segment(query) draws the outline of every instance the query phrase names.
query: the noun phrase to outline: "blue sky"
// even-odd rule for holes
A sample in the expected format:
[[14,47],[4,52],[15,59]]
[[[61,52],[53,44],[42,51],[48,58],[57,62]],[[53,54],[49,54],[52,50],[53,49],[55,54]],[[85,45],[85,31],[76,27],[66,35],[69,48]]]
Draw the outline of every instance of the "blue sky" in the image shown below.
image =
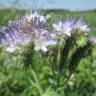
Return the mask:
[[17,5],[18,8],[29,8],[27,7],[31,8],[33,7],[40,8],[46,8],[59,9],[63,9],[78,10],[85,10],[92,9],[96,9],[96,0],[0,0],[0,7],[10,7],[13,3],[14,5],[14,1],[17,1],[18,2]]

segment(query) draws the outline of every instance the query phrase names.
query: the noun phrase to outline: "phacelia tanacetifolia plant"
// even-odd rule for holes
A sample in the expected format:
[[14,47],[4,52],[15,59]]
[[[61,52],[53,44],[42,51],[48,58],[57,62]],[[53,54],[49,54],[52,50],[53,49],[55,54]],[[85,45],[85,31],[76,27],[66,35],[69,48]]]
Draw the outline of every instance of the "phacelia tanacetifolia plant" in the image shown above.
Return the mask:
[[[38,82],[35,72],[35,70],[37,74],[41,76],[40,74],[43,74],[43,76],[41,77],[44,79],[49,79],[44,81],[43,83],[50,86],[55,90],[60,91],[59,89],[65,86],[63,85],[66,84],[67,84],[71,76],[72,75],[73,75],[78,65],[82,59],[88,57],[92,50],[92,49],[96,43],[96,37],[88,35],[91,31],[91,29],[83,20],[79,19],[79,20],[71,18],[63,20],[58,20],[58,22],[53,22],[52,25],[52,29],[53,30],[49,31],[47,25],[49,22],[46,21],[50,18],[51,20],[51,15],[49,14],[47,15],[39,14],[39,12],[35,11],[32,14],[28,15],[25,16],[17,20],[11,21],[9,22],[7,26],[3,27],[0,28],[0,33],[4,34],[3,35],[1,39],[1,45],[5,50],[5,51],[9,53],[9,55],[16,52],[20,55],[25,52],[26,53],[24,59],[26,61],[22,62],[27,64],[30,63],[30,65],[32,68],[32,72],[31,72],[36,83],[37,85],[38,83]],[[43,88],[41,88],[42,90],[38,86],[40,85],[36,86],[36,87],[41,95],[42,96],[46,96],[42,93]],[[44,66],[48,66],[47,67],[49,71],[44,73]],[[52,81],[50,84],[50,80]],[[33,59],[36,58],[38,59]],[[41,65],[38,64],[40,63]],[[44,78],[43,77],[47,77],[45,78]],[[35,69],[34,67],[35,65]]]

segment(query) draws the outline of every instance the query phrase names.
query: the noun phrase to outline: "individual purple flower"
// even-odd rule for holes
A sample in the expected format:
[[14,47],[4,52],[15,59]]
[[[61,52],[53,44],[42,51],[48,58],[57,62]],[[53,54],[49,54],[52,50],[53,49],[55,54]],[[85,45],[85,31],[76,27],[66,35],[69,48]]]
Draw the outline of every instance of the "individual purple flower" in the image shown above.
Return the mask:
[[7,51],[11,53],[15,51],[15,50],[19,50],[20,51],[21,50],[21,46],[26,46],[30,41],[29,35],[28,37],[26,34],[23,34],[23,35],[18,32],[8,32],[6,33],[5,34],[5,39],[2,39],[2,43],[4,46],[6,50]]
[[81,20],[78,20],[75,25],[74,28],[77,30],[84,32],[90,32],[91,30],[86,23]]
[[48,31],[44,29],[42,29],[39,33],[38,30],[35,30],[34,44],[35,47],[33,48],[37,51],[40,51],[47,52],[48,49],[46,48],[51,45],[55,45],[56,44],[56,40],[52,39],[52,38]]
[[20,50],[21,49],[20,46],[24,46],[28,44],[30,41],[31,36],[28,29],[27,31],[26,29],[26,32],[24,32],[25,28],[24,30],[25,26],[25,23],[26,25],[25,21],[22,20],[24,19],[20,19],[20,21],[18,20],[19,21],[15,21],[11,22],[13,21],[9,22],[9,23],[7,27],[3,27],[1,30],[1,31],[4,35],[4,38],[2,39],[2,43],[6,50],[7,51],[12,53],[13,52],[16,50]]
[[[18,50],[17,44],[16,46],[17,41],[16,43],[16,38],[18,38],[18,36],[17,36],[18,34],[16,36],[16,32],[15,34],[13,33],[6,32],[5,34],[5,38],[2,39],[2,43],[4,46],[6,50],[7,51],[11,53],[15,51],[17,48]],[[14,37],[15,35],[16,37]]]
[[72,31],[74,27],[74,22],[76,21],[72,20],[68,20],[64,21],[60,21],[56,23],[55,23],[52,25],[55,30],[57,31],[57,35],[65,35],[70,37],[72,33]]

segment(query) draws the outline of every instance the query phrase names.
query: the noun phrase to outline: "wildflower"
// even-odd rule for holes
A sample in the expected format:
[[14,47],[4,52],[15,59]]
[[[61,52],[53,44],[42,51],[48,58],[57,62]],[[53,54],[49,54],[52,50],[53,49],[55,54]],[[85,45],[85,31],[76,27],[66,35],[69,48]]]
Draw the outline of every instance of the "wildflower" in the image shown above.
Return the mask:
[[36,51],[40,51],[47,52],[48,49],[47,48],[48,46],[56,44],[56,41],[52,38],[50,33],[48,31],[46,25],[46,21],[49,17],[50,19],[50,15],[44,16],[39,14],[35,11],[34,13],[27,17],[27,21],[30,23],[33,28],[33,34],[32,38],[33,40],[34,48]]
[[[21,50],[20,46],[26,46],[30,41],[31,36],[30,36],[29,32],[25,33],[24,30],[25,24],[25,20],[24,22],[21,18],[20,20],[11,22],[9,22],[8,26],[1,29],[1,31],[4,35],[4,38],[2,40],[2,45],[5,47],[6,51],[11,52],[11,53],[15,51],[16,50]],[[27,31],[29,31],[28,29]]]
[[67,21],[60,21],[57,23],[55,23],[52,25],[55,30],[59,32],[59,33],[56,34],[61,35],[65,35],[70,37],[73,29],[73,25],[74,21],[70,20],[65,20]]
[[47,29],[45,21],[47,20],[45,19],[50,17],[49,16],[45,17],[47,16],[44,17],[43,15],[40,15],[36,12],[35,12],[29,16],[23,17],[21,19],[14,21],[10,21],[7,27],[5,27],[4,31],[3,29],[1,30],[4,34],[5,36],[6,37],[2,39],[2,42],[6,50],[6,51],[11,52],[15,52],[13,51],[17,50],[21,51],[22,48],[20,47],[25,46],[32,40],[35,47],[33,48],[37,51],[40,51],[41,50],[45,52],[47,52],[47,48],[48,46],[56,44],[56,43],[55,39],[54,41]]
[[[47,48],[48,46],[50,46],[50,45],[55,45],[56,44],[56,41],[54,39],[52,39],[51,35],[49,33],[48,31],[43,29],[39,33],[38,30],[35,31],[34,46],[36,46],[34,48],[37,51],[43,51],[43,52],[47,52],[48,49]],[[40,34],[39,34],[40,33]]]
[[64,35],[69,36],[69,37],[76,32],[90,32],[91,31],[87,24],[84,24],[86,23],[80,20],[76,21],[75,19],[69,19],[65,21],[60,21],[57,23],[55,23],[52,25],[55,30],[57,31],[56,34],[61,36]]
[[81,20],[78,20],[76,23],[74,28],[80,31],[85,32],[90,32],[91,31],[87,24],[84,24],[86,23]]
[[19,34],[21,33],[15,32],[6,32],[5,34],[5,38],[2,39],[2,43],[4,46],[6,50],[6,51],[10,52],[14,52],[16,50],[20,50],[21,48],[20,47],[21,45],[24,46],[28,44],[30,40],[28,36],[24,34],[24,35]]

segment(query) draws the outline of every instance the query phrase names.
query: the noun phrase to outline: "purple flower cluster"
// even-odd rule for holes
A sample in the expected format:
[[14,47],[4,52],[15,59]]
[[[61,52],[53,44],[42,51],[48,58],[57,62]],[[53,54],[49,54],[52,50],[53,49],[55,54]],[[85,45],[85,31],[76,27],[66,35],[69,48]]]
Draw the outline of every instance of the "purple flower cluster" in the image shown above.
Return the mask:
[[45,52],[47,51],[47,47],[50,45],[56,44],[56,42],[51,36],[47,29],[46,24],[46,20],[51,16],[47,15],[47,16],[40,15],[36,12],[33,13],[33,14],[26,16],[16,21],[10,21],[7,27],[4,27],[0,29],[0,30],[4,35],[5,38],[2,39],[2,43],[6,50],[6,51],[11,52],[13,52],[17,50],[22,51],[22,50],[21,46],[25,46],[30,42],[32,41],[34,45],[34,49],[37,51],[41,51],[40,50]]
[[0,29],[0,31],[4,34],[4,38],[2,39],[2,43],[6,50],[7,51],[9,52],[13,52],[17,50],[22,51],[22,46],[27,46],[31,41],[34,45],[35,52],[36,51],[42,51],[47,52],[48,48],[48,46],[57,44],[57,41],[59,37],[65,37],[65,36],[69,37],[73,34],[77,32],[90,32],[90,29],[86,23],[81,20],[68,19],[64,21],[59,21],[55,23],[52,24],[52,26],[54,30],[55,31],[49,32],[48,31],[47,26],[47,22],[46,22],[49,17],[50,19],[50,14],[45,16],[41,14],[41,15],[36,12],[36,11],[31,14],[19,19],[20,20],[12,21],[9,22],[7,27],[4,27]]
[[56,34],[60,36],[65,35],[69,37],[75,32],[90,32],[90,27],[89,29],[87,24],[84,24],[86,23],[81,20],[79,20],[69,19],[65,21],[61,21],[54,23],[52,24],[54,25],[52,25],[55,30],[56,30]]
[[31,26],[32,28],[33,26],[33,30],[32,33],[33,31],[32,38],[34,46],[34,49],[37,51],[42,51],[46,52],[47,50],[47,48],[48,46],[56,44],[56,42],[52,37],[50,33],[48,32],[46,24],[47,19],[50,17],[50,14],[46,16],[40,15],[36,12],[35,12],[29,16],[27,16],[27,23],[28,21]]
[[74,28],[82,32],[90,32],[92,30],[87,26],[89,25],[85,24],[86,23],[81,20],[78,20],[74,26]]
[[53,39],[52,38],[48,31],[48,30],[43,29],[39,30],[41,31],[35,30],[35,37],[34,42],[33,42],[35,46],[34,49],[37,51],[41,50],[45,52],[47,52],[47,48],[48,46],[56,44],[56,41]]
[[6,50],[6,51],[10,52],[14,52],[16,50],[22,51],[22,48],[19,46],[24,46],[28,44],[30,41],[31,36],[30,35],[30,31],[27,27],[26,20],[25,18],[21,18],[20,20],[15,21],[11,21],[9,22],[7,27],[5,27],[1,28],[1,32],[6,36],[3,37],[6,37],[2,39],[2,43]]

